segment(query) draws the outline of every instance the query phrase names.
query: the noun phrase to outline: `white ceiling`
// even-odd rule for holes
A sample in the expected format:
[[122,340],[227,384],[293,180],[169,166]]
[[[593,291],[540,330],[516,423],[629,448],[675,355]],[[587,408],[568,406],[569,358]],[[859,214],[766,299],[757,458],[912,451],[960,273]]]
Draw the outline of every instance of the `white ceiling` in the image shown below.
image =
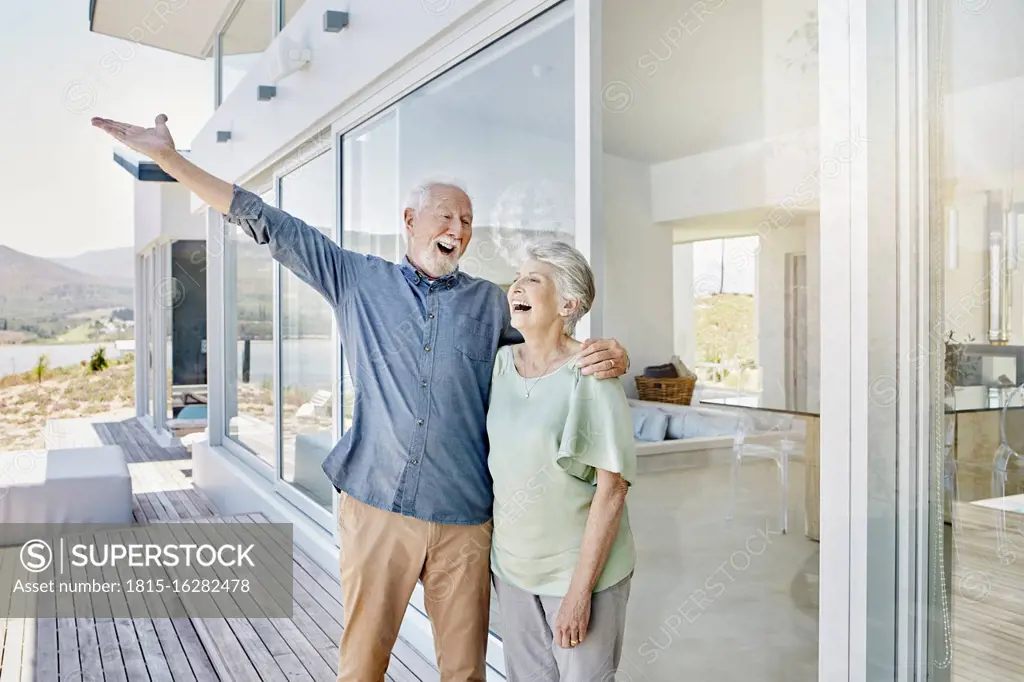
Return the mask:
[[125,39],[177,53],[202,58],[211,53],[213,32],[235,0],[203,0],[199,2],[175,3],[173,11],[166,9],[158,12],[153,3],[136,0],[96,0],[91,29],[96,33]]

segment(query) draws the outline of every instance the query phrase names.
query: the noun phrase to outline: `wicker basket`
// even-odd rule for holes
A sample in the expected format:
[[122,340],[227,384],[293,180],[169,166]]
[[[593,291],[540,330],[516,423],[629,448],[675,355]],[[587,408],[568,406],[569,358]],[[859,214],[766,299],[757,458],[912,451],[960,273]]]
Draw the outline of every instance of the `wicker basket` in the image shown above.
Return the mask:
[[668,378],[653,378],[638,376],[635,379],[640,400],[685,405],[690,405],[696,382],[696,377]]

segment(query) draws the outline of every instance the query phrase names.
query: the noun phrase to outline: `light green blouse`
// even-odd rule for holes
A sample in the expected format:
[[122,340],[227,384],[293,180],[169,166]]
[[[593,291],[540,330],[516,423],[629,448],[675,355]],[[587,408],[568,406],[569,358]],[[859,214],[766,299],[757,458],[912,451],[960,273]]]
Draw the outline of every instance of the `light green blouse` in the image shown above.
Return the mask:
[[[510,345],[498,351],[494,368],[488,414],[489,466],[494,488],[494,524],[492,544],[492,569],[500,579],[535,595],[565,596],[577,563],[590,508],[596,490],[597,468],[619,473],[631,484],[635,481],[636,462],[630,409],[620,381],[583,376],[573,360],[544,377],[524,379],[515,367]],[[624,509],[616,538],[594,591],[613,586],[631,573],[635,564],[635,550],[627,513]]]

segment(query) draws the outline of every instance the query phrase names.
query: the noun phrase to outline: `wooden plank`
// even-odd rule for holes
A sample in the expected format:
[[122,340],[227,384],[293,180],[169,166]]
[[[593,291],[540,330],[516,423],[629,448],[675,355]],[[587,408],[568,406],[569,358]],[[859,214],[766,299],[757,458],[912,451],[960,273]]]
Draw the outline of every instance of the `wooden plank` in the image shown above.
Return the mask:
[[[0,672],[3,668],[5,655],[4,644],[7,633],[8,623],[13,620],[14,597],[14,591],[9,594],[0,594]],[[13,584],[15,577],[15,569],[20,563],[20,553],[11,548],[0,550],[0,584]],[[8,613],[13,614],[10,619],[3,616]]]
[[[92,600],[97,641],[100,651],[101,664],[103,671],[103,681],[108,682],[127,682],[127,674],[117,636],[117,632],[113,617],[113,609],[110,595],[106,593],[94,594]],[[102,583],[106,582],[100,567],[91,564],[85,568],[86,579]]]
[[[169,618],[179,608],[183,608],[177,594],[173,593],[171,586],[167,585],[165,590],[150,594],[151,599],[147,599],[147,605],[153,616],[152,623],[163,652],[163,656],[173,679],[177,682],[195,682],[196,678],[189,663],[175,627]],[[147,529],[139,529],[135,536],[145,542],[156,543],[164,538],[154,537]]]
[[[81,677],[81,663],[79,658],[77,624],[71,604],[65,596],[57,600],[57,648],[59,672],[62,679]],[[53,563],[55,567],[55,576],[59,575],[59,567],[62,561],[66,566],[68,561],[67,546],[65,543],[62,560],[59,547],[54,547]],[[62,579],[67,579],[65,574]]]
[[[313,682],[314,679],[305,668],[295,654],[289,653],[275,656],[275,659],[283,671],[288,680],[293,680],[297,682]],[[326,678],[321,678],[326,682]]]
[[[317,604],[330,614],[328,621],[317,621],[321,627],[334,633],[334,623],[338,628],[334,641],[340,641],[341,631],[344,620],[343,607],[340,600],[341,590],[339,581],[328,573],[316,562],[297,546],[293,545],[293,556],[296,564],[295,573],[300,589],[296,588],[297,601],[301,601],[302,590],[314,598]],[[431,682],[440,680],[439,672],[435,666],[416,651],[400,636],[393,646],[389,671],[395,670],[395,676],[401,676],[404,668],[417,680]],[[269,523],[262,514],[254,513],[243,517],[254,523]],[[336,662],[338,654],[338,648],[334,647],[330,653]],[[274,530],[266,526],[254,526],[265,529],[267,533],[274,534]],[[280,544],[286,540],[278,535],[276,539]]]
[[[333,668],[330,660],[323,655],[319,647],[324,646],[329,648],[331,644],[322,631],[298,603],[292,603],[293,619],[276,618],[271,620],[283,638],[313,679],[320,680],[336,679],[336,662]],[[257,600],[272,599],[280,605],[282,598],[288,596],[280,583],[275,591],[273,586],[256,585]],[[258,539],[249,534],[238,519],[218,519],[214,522],[223,523],[234,531],[237,525],[236,539],[243,544]],[[271,560],[278,561],[276,569],[286,568],[275,555]],[[284,557],[284,561],[291,561],[291,557]],[[277,593],[271,597],[270,591]]]
[[[59,678],[58,666],[57,637],[57,620],[51,615],[55,614],[55,596],[50,593],[41,593],[37,602],[39,613],[51,616],[36,619],[36,641],[35,678],[37,682],[56,682]],[[54,572],[52,564],[48,569],[40,574],[40,581],[45,582],[54,580]]]
[[[231,592],[223,595],[225,601],[229,599],[233,600],[239,613],[246,614],[249,624],[262,641],[269,654],[276,657],[290,652],[289,646],[271,622],[265,618],[253,618],[252,615],[265,613],[254,590],[254,586],[250,585],[250,592]],[[242,578],[230,568],[220,568],[216,571],[211,568],[205,568],[199,567],[199,572],[201,576],[212,581],[226,579]],[[217,524],[214,519],[209,523],[192,520],[181,525],[182,527],[193,531],[202,526],[215,526],[214,530],[206,531],[210,533],[224,534],[227,541],[225,530],[228,528],[222,524]],[[197,544],[205,538],[197,537],[193,539]]]
[[[90,593],[75,592],[73,596],[74,610],[79,617],[75,619],[75,625],[78,635],[80,666],[83,680],[100,680],[104,678],[99,642],[95,622],[92,617],[80,617],[92,613],[93,598]],[[67,566],[72,587],[86,581],[85,569],[76,567],[70,561]],[[80,541],[79,537],[69,537],[66,545],[70,548],[72,542]]]
[[[151,679],[165,681],[171,679],[170,673],[159,649],[159,643],[155,636],[151,622],[144,617],[128,618],[114,618],[115,629],[121,649],[127,677],[130,682],[143,682]],[[139,593],[122,590],[109,595],[112,605],[116,605],[119,613],[132,615],[146,613],[145,601]],[[106,581],[124,584],[128,578],[127,573],[109,565],[102,569]],[[111,541],[121,537],[121,533],[114,532]]]
[[197,681],[201,682],[218,679],[212,662],[198,635],[193,622],[187,618],[175,618],[170,621],[176,632],[185,656]]
[[[197,639],[207,655],[207,659],[215,672],[215,677],[225,676],[229,679],[244,680],[260,680],[259,674],[247,655],[244,647],[224,618],[196,618],[189,621],[194,629]],[[194,567],[182,566],[173,573],[181,580],[198,579],[199,575]],[[168,531],[178,540],[187,539],[177,524],[169,524]],[[197,678],[201,680],[208,679],[200,676],[199,671],[206,664],[201,661],[196,670]],[[186,596],[185,607],[194,608]]]
[[[26,626],[26,619],[24,615],[29,607],[29,596],[24,592],[16,592],[12,592],[11,599],[8,605],[10,609],[9,616],[0,631],[5,638],[3,642],[2,660],[0,664],[0,682],[18,682],[21,675],[21,669]],[[12,582],[20,579],[25,580],[29,579],[29,573],[21,564],[20,560],[16,563],[12,560],[14,556],[8,555],[8,561],[4,561],[13,567],[9,578]]]
[[[262,638],[247,617],[227,617],[226,621],[245,654],[260,674],[258,680],[279,680],[284,681],[286,677]],[[223,614],[240,614],[238,595],[228,595],[224,593],[215,593],[210,596]],[[180,541],[185,541],[180,533],[185,532],[184,538],[191,540],[191,536],[187,535],[191,522],[176,524],[170,524]],[[213,579],[213,572],[201,567],[194,567],[198,579]]]

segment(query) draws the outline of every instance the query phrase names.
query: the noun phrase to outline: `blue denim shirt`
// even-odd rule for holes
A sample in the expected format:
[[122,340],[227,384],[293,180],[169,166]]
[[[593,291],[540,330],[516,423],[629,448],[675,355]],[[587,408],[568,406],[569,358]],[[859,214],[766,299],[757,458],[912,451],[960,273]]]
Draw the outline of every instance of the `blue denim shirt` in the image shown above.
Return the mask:
[[432,281],[406,261],[401,264],[344,249],[318,231],[236,185],[227,221],[240,227],[259,244],[269,244],[271,256],[322,295],[333,308],[356,394],[352,425],[323,462],[323,469],[337,489],[372,506],[428,521],[456,524],[480,524],[492,518],[493,491],[487,464],[486,412],[494,360],[499,344],[516,340],[504,291],[494,283],[457,271]]

